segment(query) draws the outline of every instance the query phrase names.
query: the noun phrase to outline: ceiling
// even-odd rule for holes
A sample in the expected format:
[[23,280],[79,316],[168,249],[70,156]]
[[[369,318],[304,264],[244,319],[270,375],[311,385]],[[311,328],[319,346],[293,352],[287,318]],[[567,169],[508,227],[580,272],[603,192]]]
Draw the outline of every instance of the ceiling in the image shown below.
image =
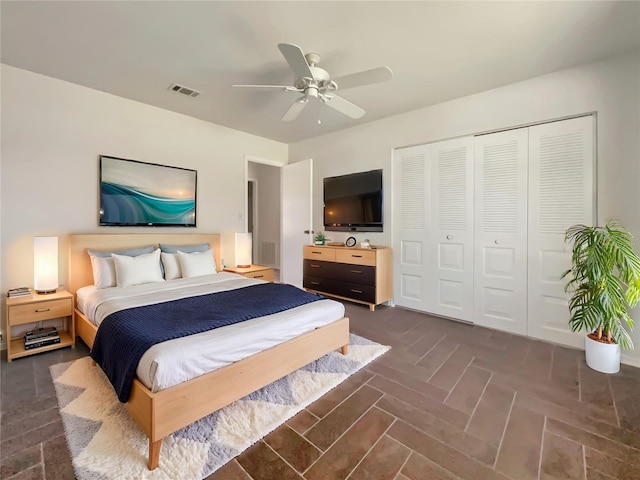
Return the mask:
[[[283,142],[294,142],[559,70],[640,48],[640,2],[575,1],[503,2],[295,1],[291,2],[151,1],[97,1],[76,2],[1,1],[1,59],[3,63]],[[231,88],[232,84],[291,84],[293,75],[276,45],[281,42],[298,44],[304,52],[316,52],[322,57],[319,65],[334,77],[386,65],[395,72],[392,81],[337,92],[366,111],[362,119],[352,120],[318,102],[312,102],[293,123],[280,120],[298,94],[292,92]],[[167,90],[175,82],[203,92],[195,99]]]

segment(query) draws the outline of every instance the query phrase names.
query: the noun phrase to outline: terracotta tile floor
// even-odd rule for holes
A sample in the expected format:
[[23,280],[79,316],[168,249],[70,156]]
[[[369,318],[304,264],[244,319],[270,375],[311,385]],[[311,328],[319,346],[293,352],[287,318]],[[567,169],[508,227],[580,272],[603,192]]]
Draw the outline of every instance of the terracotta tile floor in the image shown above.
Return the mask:
[[[523,479],[640,480],[640,369],[623,366],[619,374],[606,376],[590,370],[585,366],[582,352],[396,308],[379,307],[372,314],[366,307],[346,304],[352,332],[393,347],[391,351],[339,386],[214,474],[208,480],[367,479],[383,480],[500,479]],[[73,479],[48,366],[88,354],[81,340],[76,350],[65,349],[1,364],[2,385],[0,463],[1,479]]]

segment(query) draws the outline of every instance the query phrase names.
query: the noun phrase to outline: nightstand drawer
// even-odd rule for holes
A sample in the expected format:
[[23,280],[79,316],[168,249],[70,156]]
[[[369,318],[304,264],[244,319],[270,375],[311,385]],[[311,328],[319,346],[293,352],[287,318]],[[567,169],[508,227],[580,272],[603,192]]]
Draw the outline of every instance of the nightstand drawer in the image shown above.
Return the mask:
[[270,282],[274,281],[274,269],[266,269],[264,270],[246,273],[244,275],[245,277],[258,279]]
[[72,316],[72,302],[67,299],[53,300],[14,306],[10,306],[11,325],[17,325],[42,321],[49,319],[68,316]]

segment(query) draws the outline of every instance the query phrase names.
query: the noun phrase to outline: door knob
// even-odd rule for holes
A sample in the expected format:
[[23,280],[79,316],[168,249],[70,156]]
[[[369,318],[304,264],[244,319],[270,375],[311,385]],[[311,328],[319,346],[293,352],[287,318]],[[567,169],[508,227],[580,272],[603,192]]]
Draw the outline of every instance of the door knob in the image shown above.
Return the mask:
[[452,240],[453,238],[453,236],[451,235],[447,235],[446,238],[448,240]]

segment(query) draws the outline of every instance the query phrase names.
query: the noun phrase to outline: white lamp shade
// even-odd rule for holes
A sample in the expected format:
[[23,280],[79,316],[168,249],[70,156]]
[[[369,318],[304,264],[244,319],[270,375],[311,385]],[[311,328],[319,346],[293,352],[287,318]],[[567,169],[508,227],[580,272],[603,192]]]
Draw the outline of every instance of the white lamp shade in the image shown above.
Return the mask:
[[38,292],[42,292],[53,291],[57,289],[59,285],[58,278],[58,237],[34,237],[34,289]]
[[242,266],[247,267],[252,264],[252,233],[235,233],[235,263],[238,268]]

